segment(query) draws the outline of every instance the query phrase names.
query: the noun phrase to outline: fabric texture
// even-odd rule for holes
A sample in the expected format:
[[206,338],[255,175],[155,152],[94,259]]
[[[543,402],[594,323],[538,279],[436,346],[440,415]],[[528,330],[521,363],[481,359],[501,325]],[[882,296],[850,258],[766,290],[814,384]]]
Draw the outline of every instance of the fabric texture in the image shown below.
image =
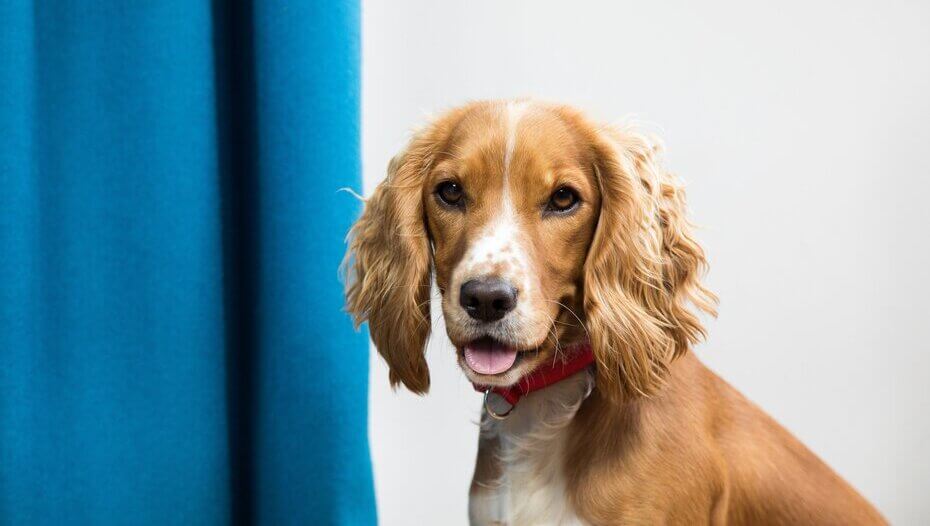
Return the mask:
[[345,314],[338,272],[346,233],[359,205],[342,187],[360,188],[359,135],[359,7],[357,2],[208,2],[200,0],[35,2],[3,0],[0,9],[0,524],[366,524],[376,522],[367,438],[368,345]]

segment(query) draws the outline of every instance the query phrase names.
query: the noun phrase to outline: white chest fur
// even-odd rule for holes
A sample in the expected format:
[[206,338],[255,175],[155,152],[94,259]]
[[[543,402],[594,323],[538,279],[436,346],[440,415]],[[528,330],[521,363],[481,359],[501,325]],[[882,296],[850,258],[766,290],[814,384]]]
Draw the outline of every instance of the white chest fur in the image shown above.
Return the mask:
[[494,455],[501,475],[494,480],[479,481],[473,486],[469,503],[469,517],[472,525],[505,525],[512,526],[581,524],[569,501],[564,473],[564,463],[568,425],[593,385],[593,379],[587,371],[583,371],[570,378],[524,397],[506,420],[500,421],[482,415],[482,439],[496,440],[496,448],[478,453]]

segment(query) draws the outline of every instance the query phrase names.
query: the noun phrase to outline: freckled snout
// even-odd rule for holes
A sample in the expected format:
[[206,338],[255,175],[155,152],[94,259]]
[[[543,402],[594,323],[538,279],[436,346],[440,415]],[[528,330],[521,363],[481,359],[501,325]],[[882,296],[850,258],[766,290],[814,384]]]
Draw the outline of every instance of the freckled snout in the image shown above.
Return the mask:
[[461,286],[459,302],[471,318],[485,322],[491,322],[499,320],[515,308],[517,299],[517,290],[507,282],[499,278],[483,278],[469,280]]

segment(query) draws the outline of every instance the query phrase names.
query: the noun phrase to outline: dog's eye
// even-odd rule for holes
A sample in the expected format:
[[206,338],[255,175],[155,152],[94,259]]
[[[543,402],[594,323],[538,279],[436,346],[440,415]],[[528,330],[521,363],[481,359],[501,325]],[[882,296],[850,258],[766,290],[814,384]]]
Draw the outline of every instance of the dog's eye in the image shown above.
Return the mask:
[[446,204],[452,206],[462,206],[463,196],[464,194],[461,186],[455,182],[448,181],[438,184],[435,192],[441,201]]
[[579,201],[578,194],[570,188],[566,187],[559,187],[551,196],[547,208],[548,211],[557,212],[565,212],[574,208]]

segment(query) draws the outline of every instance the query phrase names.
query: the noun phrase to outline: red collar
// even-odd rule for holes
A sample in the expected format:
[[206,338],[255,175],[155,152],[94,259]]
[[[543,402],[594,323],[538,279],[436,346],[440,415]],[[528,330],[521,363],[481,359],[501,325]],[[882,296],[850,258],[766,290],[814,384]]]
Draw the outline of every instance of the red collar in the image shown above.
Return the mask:
[[[565,362],[557,361],[546,366],[541,366],[509,387],[491,387],[490,392],[497,394],[506,400],[511,406],[515,406],[522,397],[530,393],[544,388],[567,378],[591,365],[595,360],[590,343],[585,342],[568,350],[572,356]],[[490,387],[474,384],[475,391],[487,392]]]

